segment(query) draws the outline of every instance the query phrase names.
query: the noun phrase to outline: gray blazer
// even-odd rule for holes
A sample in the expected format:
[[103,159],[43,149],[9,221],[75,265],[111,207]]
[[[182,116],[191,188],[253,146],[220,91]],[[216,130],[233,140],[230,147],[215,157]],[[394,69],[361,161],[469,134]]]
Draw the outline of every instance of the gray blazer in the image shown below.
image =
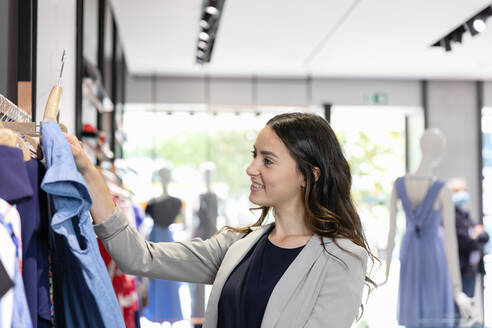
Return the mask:
[[[261,328],[287,327],[332,328],[349,328],[356,317],[361,301],[366,271],[367,254],[364,249],[345,239],[337,239],[338,244],[356,256],[343,251],[334,244],[332,240],[324,239],[326,248],[331,255],[323,250],[319,236],[314,235],[288,268],[273,290],[264,313]],[[222,289],[231,272],[249,250],[268,229],[269,225],[258,227],[246,236],[228,231],[219,234],[207,240],[195,239],[186,242],[156,243],[146,241],[128,222],[118,207],[110,218],[93,227],[116,263],[123,272],[130,274],[162,279],[207,284],[213,284],[205,315],[204,328],[217,328],[218,304]]]

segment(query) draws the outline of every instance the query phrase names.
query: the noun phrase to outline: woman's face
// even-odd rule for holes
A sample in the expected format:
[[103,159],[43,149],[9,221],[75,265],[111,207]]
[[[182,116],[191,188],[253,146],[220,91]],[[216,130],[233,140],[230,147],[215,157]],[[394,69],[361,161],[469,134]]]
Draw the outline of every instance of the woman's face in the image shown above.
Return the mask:
[[259,206],[269,206],[277,208],[297,202],[302,201],[302,192],[301,187],[305,185],[303,175],[298,170],[295,161],[284,144],[271,127],[267,125],[260,132],[254,145],[253,156],[253,160],[246,170],[251,179],[250,195],[249,200],[253,203]]

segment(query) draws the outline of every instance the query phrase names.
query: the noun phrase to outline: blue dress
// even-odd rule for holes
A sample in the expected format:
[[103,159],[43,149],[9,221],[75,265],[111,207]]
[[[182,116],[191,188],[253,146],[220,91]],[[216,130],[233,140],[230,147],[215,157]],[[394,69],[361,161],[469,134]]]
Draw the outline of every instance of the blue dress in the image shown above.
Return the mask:
[[412,209],[405,184],[405,177],[401,177],[394,181],[398,197],[401,201],[406,217],[407,228],[402,241],[400,253],[400,264],[401,262],[399,289],[398,320],[400,325],[415,327],[447,327],[452,326],[454,315],[453,293],[445,253],[441,227],[442,213],[442,207],[438,210],[433,209],[435,201],[444,183],[437,179],[429,189],[422,203],[414,211]]
[[[181,283],[173,281],[154,279],[149,279],[148,292],[148,304],[144,311],[144,316],[151,321],[156,322],[170,321],[171,322],[178,321],[183,319],[179,294],[179,290]],[[146,211],[154,220],[154,225],[149,237],[149,240],[153,242],[174,242],[172,234],[168,227],[175,219],[181,209],[182,203],[178,198],[172,197],[167,197],[166,199],[158,201],[152,199],[147,206]]]
[[40,187],[47,193],[50,198],[54,211],[50,224],[51,268],[53,275],[53,287],[56,327],[124,327],[124,320],[105,264],[101,256],[89,211],[92,201],[84,179],[77,170],[68,142],[56,122],[41,122],[42,145],[46,160],[47,170]]

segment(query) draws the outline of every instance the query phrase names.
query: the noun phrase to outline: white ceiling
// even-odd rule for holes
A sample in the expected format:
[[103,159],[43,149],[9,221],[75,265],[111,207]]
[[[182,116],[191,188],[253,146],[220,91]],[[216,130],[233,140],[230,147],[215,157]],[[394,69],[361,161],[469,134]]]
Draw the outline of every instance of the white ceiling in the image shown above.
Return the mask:
[[351,77],[446,78],[492,79],[492,18],[489,23],[490,28],[473,38],[466,36],[462,45],[457,45],[448,54],[442,49],[428,46],[492,2],[484,0],[308,0],[303,1],[285,0],[226,0],[212,57],[212,62],[204,67],[194,64],[194,60],[202,0],[183,0],[179,1],[161,0],[119,0],[112,3],[130,72],[137,74],[197,75],[207,73],[214,75],[302,76]]

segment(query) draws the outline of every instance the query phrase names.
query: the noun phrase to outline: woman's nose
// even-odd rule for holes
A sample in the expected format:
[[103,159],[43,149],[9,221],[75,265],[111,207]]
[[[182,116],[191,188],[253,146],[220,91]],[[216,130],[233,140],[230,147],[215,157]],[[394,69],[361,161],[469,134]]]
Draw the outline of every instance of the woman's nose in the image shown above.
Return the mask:
[[254,159],[247,168],[246,171],[246,172],[248,176],[254,176],[258,175],[258,170],[255,164],[255,163]]

